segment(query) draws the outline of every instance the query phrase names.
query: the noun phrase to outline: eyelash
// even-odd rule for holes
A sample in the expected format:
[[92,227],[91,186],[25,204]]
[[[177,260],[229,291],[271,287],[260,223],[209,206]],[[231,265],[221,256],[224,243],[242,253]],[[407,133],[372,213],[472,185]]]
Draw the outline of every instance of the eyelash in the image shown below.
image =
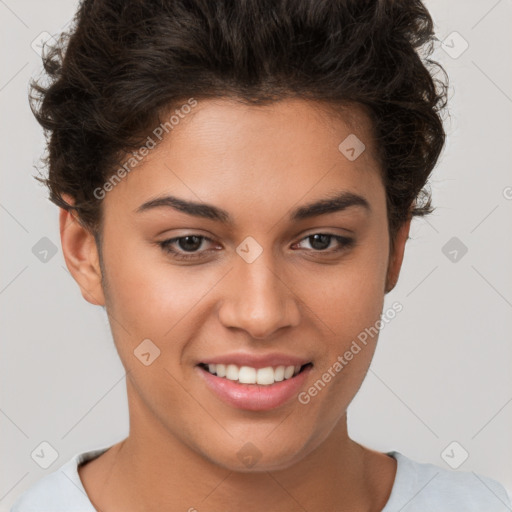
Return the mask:
[[[171,253],[176,260],[186,260],[201,259],[206,251],[202,253],[194,252],[196,253],[185,253],[177,251],[172,248],[172,244],[188,237],[196,237],[201,239],[201,241],[206,241],[213,242],[213,240],[205,236],[192,234],[178,237],[158,242],[158,245],[167,253]],[[336,240],[341,246],[341,248],[328,250],[321,250],[309,249],[307,250],[321,254],[330,254],[340,252],[349,249],[355,245],[355,240],[351,238],[346,237],[329,233],[318,232],[307,235],[298,242],[300,242],[316,235],[324,235]]]

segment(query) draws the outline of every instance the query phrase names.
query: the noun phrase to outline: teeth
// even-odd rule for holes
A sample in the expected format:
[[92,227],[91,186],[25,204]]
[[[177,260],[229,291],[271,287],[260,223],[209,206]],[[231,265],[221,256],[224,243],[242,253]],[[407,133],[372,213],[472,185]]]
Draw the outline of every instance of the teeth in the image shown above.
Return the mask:
[[256,369],[247,366],[243,366],[239,368],[238,376],[238,380],[240,383],[251,384],[255,384],[256,382],[257,377],[257,373]]
[[283,381],[284,380],[285,368],[284,366],[278,366],[274,371],[274,380],[277,382]]
[[293,376],[295,370],[294,366],[287,366],[285,369],[284,374],[284,378],[285,380],[288,379]]
[[264,367],[266,368],[261,368],[257,370],[256,375],[256,380],[257,384],[264,385],[269,385],[274,384],[275,380],[275,370],[271,367]]
[[225,377],[226,375],[226,365],[222,364],[218,364],[214,365],[208,365],[216,367],[212,373],[216,373],[218,377]]
[[269,385],[289,379],[299,373],[301,366],[287,366],[267,367],[258,369],[247,366],[243,366],[239,367],[233,364],[208,364],[207,366],[209,373],[234,381],[245,384],[250,384]]
[[237,366],[232,364],[228,364],[226,368],[226,378],[230,380],[238,380],[239,372],[239,370]]

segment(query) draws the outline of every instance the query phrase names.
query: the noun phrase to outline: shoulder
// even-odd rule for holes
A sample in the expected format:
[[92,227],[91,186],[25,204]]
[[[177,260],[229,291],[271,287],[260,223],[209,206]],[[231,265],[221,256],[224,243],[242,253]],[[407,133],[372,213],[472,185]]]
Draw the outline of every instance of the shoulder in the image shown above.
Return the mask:
[[408,512],[416,512],[428,510],[435,510],[439,512],[483,512],[509,512],[511,508],[511,502],[506,490],[499,482],[488,477],[470,471],[455,471],[440,467],[433,464],[415,461],[396,451],[387,452],[397,460],[397,471],[393,488],[389,500],[382,512],[391,512],[407,506]]
[[62,466],[58,469],[46,475],[37,481],[20,495],[9,512],[95,512],[82,484],[77,469],[81,463],[97,457],[110,447],[102,447],[96,449],[76,454]]

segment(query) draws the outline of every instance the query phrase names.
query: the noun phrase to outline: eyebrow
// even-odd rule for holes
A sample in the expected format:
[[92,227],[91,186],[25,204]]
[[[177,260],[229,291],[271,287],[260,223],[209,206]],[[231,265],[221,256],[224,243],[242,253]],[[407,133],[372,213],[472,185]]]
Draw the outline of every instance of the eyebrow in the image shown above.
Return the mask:
[[[358,207],[368,212],[372,211],[369,201],[363,197],[352,192],[344,191],[333,196],[321,199],[315,202],[298,207],[291,212],[288,217],[289,221],[298,221],[322,215],[345,210],[352,207]],[[157,208],[164,207],[169,207],[189,215],[213,220],[225,224],[234,225],[233,219],[227,211],[214,205],[198,202],[189,201],[168,195],[152,199],[144,203],[136,209],[137,214],[143,212]]]

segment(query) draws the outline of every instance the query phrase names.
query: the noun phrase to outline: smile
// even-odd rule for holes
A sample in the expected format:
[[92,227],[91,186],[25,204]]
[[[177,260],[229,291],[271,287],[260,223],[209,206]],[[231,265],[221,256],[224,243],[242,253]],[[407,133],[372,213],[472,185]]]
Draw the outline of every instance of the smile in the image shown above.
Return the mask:
[[248,366],[240,366],[233,364],[207,364],[201,363],[200,366],[213,375],[222,378],[237,382],[241,384],[255,384],[268,386],[292,378],[304,370],[306,366],[311,365],[311,363],[302,366],[298,365],[292,365],[286,366],[282,365],[274,367],[270,366],[262,368],[256,368]]
[[216,363],[200,363],[195,367],[206,386],[215,396],[228,405],[237,409],[260,411],[275,409],[289,402],[305,387],[309,374],[314,364],[267,366],[258,368],[243,365]]

